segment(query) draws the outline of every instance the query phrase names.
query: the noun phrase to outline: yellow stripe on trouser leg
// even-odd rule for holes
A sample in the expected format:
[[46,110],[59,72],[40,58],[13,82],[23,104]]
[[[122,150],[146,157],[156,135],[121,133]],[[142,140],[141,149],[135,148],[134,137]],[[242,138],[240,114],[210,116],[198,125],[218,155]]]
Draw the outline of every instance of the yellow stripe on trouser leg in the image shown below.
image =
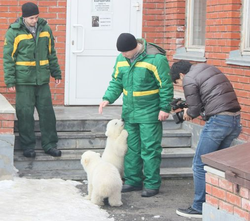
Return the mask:
[[124,172],[125,184],[136,186],[139,186],[143,184],[145,188],[152,189],[159,189],[161,184],[160,170],[161,158],[162,146],[161,148],[162,132],[162,123],[142,124],[132,124],[125,122],[125,129],[129,132],[128,141],[128,150],[126,156],[125,155]]

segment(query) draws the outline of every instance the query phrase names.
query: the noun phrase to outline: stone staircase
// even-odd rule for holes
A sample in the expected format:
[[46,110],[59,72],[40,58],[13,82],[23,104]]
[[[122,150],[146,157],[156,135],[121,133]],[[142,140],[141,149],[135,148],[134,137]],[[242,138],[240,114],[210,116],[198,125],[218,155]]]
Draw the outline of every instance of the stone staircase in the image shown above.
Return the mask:
[[[104,108],[104,115],[99,115],[97,106],[87,106],[82,107],[55,107],[55,110],[57,118],[57,128],[59,140],[58,145],[58,149],[62,150],[62,157],[55,158],[45,154],[41,147],[39,125],[38,121],[35,122],[35,128],[37,140],[36,151],[37,155],[35,159],[31,159],[23,157],[20,147],[18,133],[16,133],[14,157],[14,166],[18,169],[20,177],[21,176],[32,178],[57,178],[77,180],[81,180],[86,178],[86,175],[80,163],[80,158],[83,152],[90,149],[102,153],[105,146],[106,140],[105,131],[107,122],[112,119],[117,118],[119,119],[121,115],[121,107],[117,106],[111,106]],[[161,173],[162,177],[183,177],[192,176],[191,166],[194,153],[194,151],[191,147],[191,133],[186,131],[181,128],[181,125],[175,123],[171,117],[163,125],[164,130],[162,144],[163,148],[162,155]],[[17,131],[17,122],[15,122],[15,131]],[[37,116],[35,113],[35,118],[37,121]]]

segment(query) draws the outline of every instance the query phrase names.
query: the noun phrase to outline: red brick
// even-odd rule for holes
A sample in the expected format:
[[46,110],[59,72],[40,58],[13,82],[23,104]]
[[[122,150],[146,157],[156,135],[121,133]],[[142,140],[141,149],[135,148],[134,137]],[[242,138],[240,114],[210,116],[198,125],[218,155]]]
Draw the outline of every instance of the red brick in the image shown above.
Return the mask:
[[2,127],[5,128],[13,128],[14,126],[14,121],[2,121]]
[[233,205],[228,203],[224,201],[221,201],[220,199],[219,204],[219,209],[224,210],[230,213],[233,213],[234,210],[234,206]]
[[206,183],[206,193],[210,194],[211,196],[212,192],[212,186],[211,185]]
[[4,6],[0,6],[0,12],[4,12],[3,11],[5,12],[8,11],[9,7]]
[[249,210],[248,212],[238,207],[234,207],[234,214],[236,214],[241,217],[248,221],[250,220],[250,214]]
[[233,184],[227,180],[222,178],[220,178],[219,181],[219,187],[221,187],[221,188],[231,192],[233,192]]
[[216,176],[210,173],[206,173],[206,182],[211,184],[214,185],[218,186],[219,185],[219,181],[218,176]]
[[13,1],[7,0],[3,1],[5,0],[1,0],[1,5],[8,5],[6,6],[12,5],[16,5],[17,3],[17,1]]
[[59,8],[60,7],[64,6],[66,8],[67,5],[66,0],[64,2],[60,1],[58,3]]
[[219,207],[219,200],[216,198],[212,196],[207,194],[206,197],[206,202],[218,209]]
[[242,202],[242,209],[244,209],[248,211],[250,211],[250,200],[244,199],[243,197]]
[[0,120],[6,120],[13,121],[14,119],[14,114],[2,114],[4,113],[0,114]]
[[65,13],[66,11],[67,10],[63,7],[50,7],[48,8],[49,12],[56,12],[63,13],[61,12]]
[[241,197],[239,197],[239,196],[229,192],[227,192],[226,195],[226,201],[230,203],[239,207],[241,207]]
[[57,1],[53,0],[49,1],[38,1],[39,8],[41,6],[49,7],[53,6],[57,6]]
[[250,190],[247,189],[243,187],[240,187],[240,194],[239,192],[240,196],[242,196],[243,198],[250,199]]
[[13,134],[14,133],[14,129],[8,128],[0,128],[0,134]]
[[223,200],[227,199],[226,198],[226,191],[220,188],[218,188],[214,186],[212,188],[212,194],[213,196]]
[[17,18],[17,16],[15,12],[1,12],[1,17],[15,18]]

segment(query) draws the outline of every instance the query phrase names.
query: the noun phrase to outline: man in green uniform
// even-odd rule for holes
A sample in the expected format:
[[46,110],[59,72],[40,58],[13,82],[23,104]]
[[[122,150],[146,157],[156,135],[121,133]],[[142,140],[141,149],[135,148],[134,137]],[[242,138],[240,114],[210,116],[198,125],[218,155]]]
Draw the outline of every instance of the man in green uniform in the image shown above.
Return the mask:
[[22,5],[22,17],[18,18],[14,23],[10,25],[5,37],[3,58],[4,62],[4,73],[5,83],[9,91],[16,92],[16,112],[18,120],[18,126],[21,145],[25,157],[33,158],[36,156],[35,147],[36,140],[34,130],[34,107],[38,111],[41,134],[41,143],[45,153],[55,157],[61,156],[61,151],[56,148],[58,139],[57,135],[55,114],[53,109],[49,85],[50,75],[55,79],[55,84],[59,85],[61,81],[61,72],[54,47],[54,38],[51,30],[46,21],[39,17],[39,10],[36,4],[29,2]]
[[118,37],[117,44],[117,48],[121,53],[117,58],[112,77],[108,88],[99,107],[99,113],[102,113],[104,107],[115,102],[123,92],[123,99],[122,118],[125,122],[125,128],[128,132],[128,150],[125,157],[124,168],[124,174],[125,182],[123,186],[122,192],[128,192],[143,189],[141,197],[150,197],[159,193],[159,189],[161,184],[160,169],[162,146],[161,148],[162,132],[162,122],[168,118],[171,109],[170,104],[173,97],[173,86],[169,72],[169,65],[166,56],[165,50],[154,44],[148,43],[143,39],[136,39],[131,33],[123,33]]

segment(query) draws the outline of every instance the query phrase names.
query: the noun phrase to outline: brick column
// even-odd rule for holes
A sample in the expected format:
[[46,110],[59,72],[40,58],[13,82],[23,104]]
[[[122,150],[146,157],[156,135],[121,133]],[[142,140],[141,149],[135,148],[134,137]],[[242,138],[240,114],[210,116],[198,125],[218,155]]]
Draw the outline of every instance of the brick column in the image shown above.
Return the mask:
[[206,166],[205,168],[207,172],[206,177],[206,203],[203,204],[203,221],[217,220],[238,221],[250,221],[250,190],[239,185],[233,183],[229,181],[225,178],[225,172]]

